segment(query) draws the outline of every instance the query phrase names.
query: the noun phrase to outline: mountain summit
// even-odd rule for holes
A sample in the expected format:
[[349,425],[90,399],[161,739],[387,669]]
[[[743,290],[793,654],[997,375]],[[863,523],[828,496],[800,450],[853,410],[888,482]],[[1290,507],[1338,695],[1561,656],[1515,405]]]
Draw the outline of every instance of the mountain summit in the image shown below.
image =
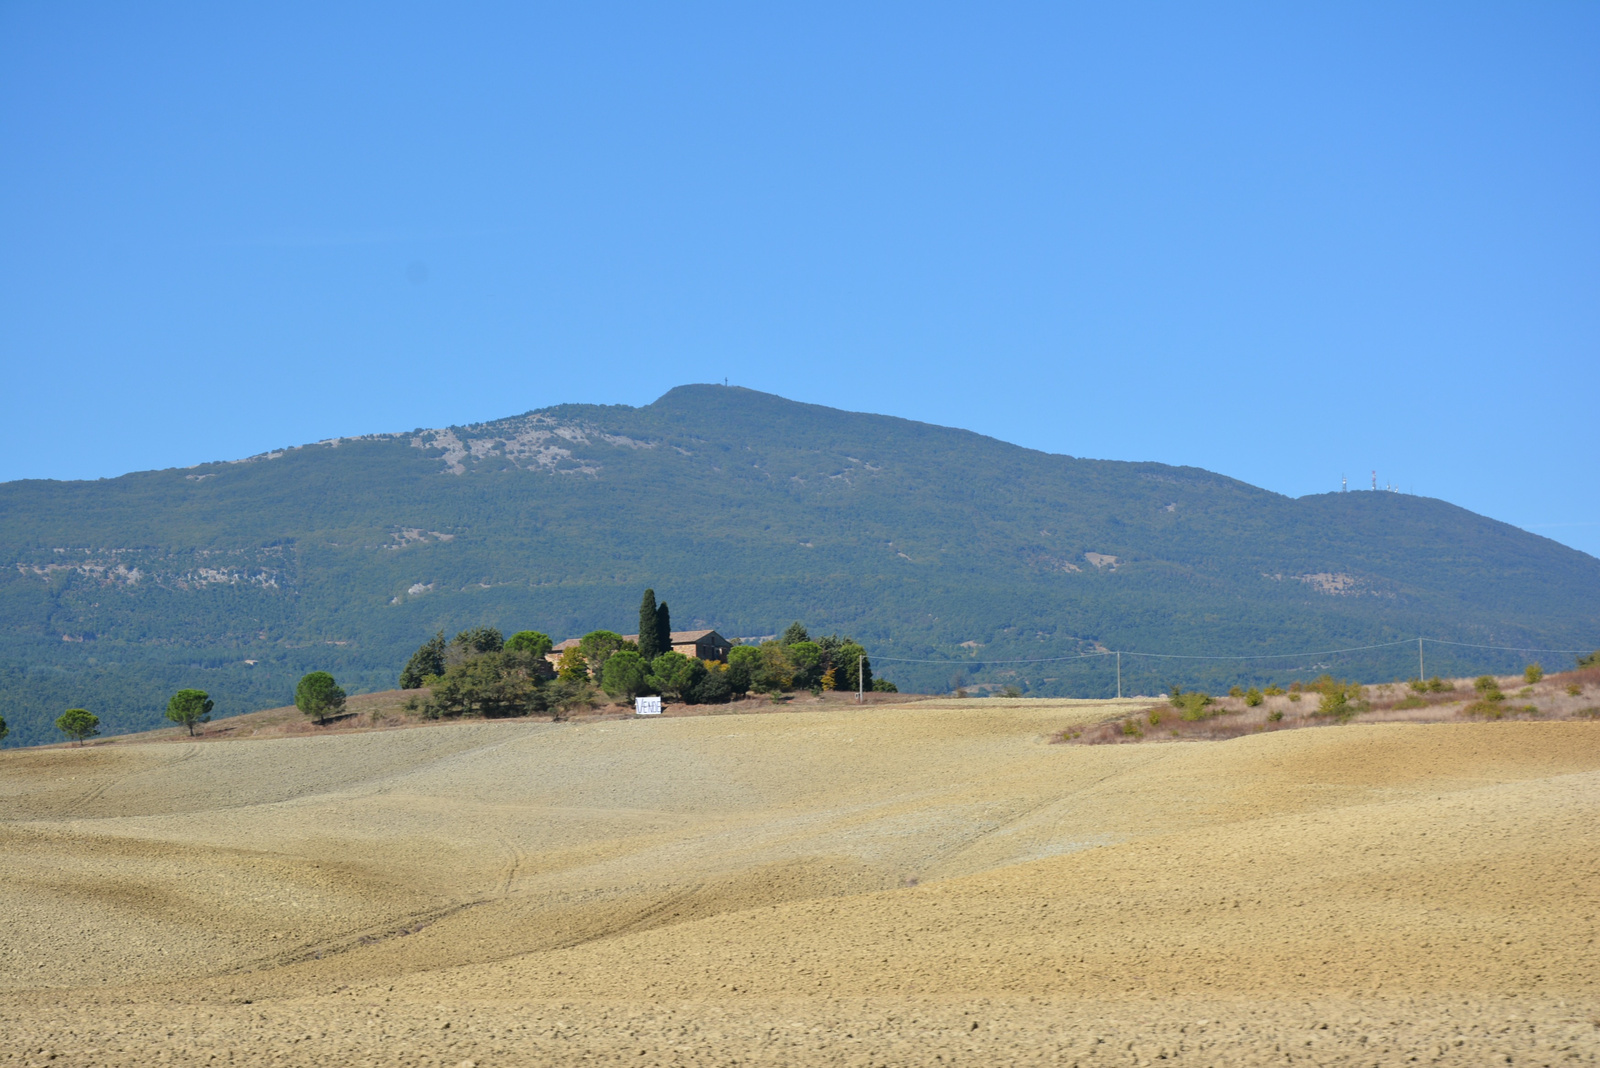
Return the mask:
[[[87,482],[20,481],[0,485],[0,685],[14,745],[53,737],[43,725],[68,704],[91,706],[113,730],[150,727],[176,688],[206,688],[225,712],[282,703],[302,671],[329,669],[352,691],[391,687],[409,652],[434,632],[481,624],[571,637],[597,627],[626,630],[646,585],[671,602],[675,624],[746,636],[770,634],[799,618],[816,632],[850,632],[879,657],[879,672],[911,688],[1014,683],[1036,693],[1102,694],[1115,684],[1103,661],[1004,664],[1108,649],[1197,656],[1283,653],[1374,644],[1418,635],[1493,646],[1587,648],[1600,632],[1600,560],[1438,500],[1368,491],[1290,499],[1202,469],[1049,455],[962,430],[800,403],[734,386],[680,386],[646,407],[563,405],[476,425],[337,439],[236,461]],[[1414,647],[1347,661],[1232,663],[1124,658],[1124,689],[1149,693],[1175,682],[1333,669],[1367,677],[1414,674]],[[1440,657],[1436,665],[1492,666],[1487,651]]]

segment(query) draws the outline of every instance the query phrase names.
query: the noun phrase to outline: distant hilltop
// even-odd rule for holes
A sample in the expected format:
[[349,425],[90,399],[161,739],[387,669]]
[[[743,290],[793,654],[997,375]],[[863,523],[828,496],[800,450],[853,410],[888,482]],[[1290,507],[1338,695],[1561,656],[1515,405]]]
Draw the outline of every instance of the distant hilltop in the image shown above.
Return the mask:
[[[389,688],[410,652],[431,634],[481,624],[577,636],[632,614],[640,587],[654,583],[697,614],[674,625],[732,635],[774,635],[793,620],[855,636],[876,656],[938,662],[880,664],[903,689],[1014,686],[1032,695],[1114,693],[1105,660],[1043,661],[1103,649],[1230,655],[1344,648],[1417,635],[1504,647],[1592,648],[1600,631],[1600,560],[1439,500],[1368,490],[1291,499],[1206,470],[1045,454],[961,430],[802,403],[737,387],[689,385],[643,407],[560,405],[489,423],[338,439],[251,458],[89,482],[20,481],[0,485],[0,679],[11,744],[48,740],[63,707],[93,707],[109,731],[151,727],[177,688],[206,689],[224,713],[285,704],[299,675],[326,668],[354,693]],[[1214,686],[1310,672],[1315,664],[1142,660],[1125,692],[1161,692],[1172,682]],[[1445,673],[1521,669],[1519,653],[1466,652],[1436,664]],[[1331,668],[1358,677],[1407,677],[1404,654]]]

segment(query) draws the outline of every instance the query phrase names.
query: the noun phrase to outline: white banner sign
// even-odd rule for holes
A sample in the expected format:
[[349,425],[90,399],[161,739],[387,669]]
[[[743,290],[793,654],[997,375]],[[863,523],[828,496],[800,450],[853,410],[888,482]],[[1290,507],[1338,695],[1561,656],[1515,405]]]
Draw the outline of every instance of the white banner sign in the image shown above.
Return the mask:
[[635,706],[636,715],[660,715],[662,711],[661,697],[657,696],[636,697]]

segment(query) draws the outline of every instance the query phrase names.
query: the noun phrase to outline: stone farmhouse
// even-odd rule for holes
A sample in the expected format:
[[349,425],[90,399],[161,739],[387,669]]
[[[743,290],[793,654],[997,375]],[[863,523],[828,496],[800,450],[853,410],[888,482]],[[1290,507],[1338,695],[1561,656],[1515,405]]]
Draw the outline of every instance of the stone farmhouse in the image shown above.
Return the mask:
[[[703,660],[726,661],[733,644],[715,630],[671,631],[671,650],[686,656]],[[547,657],[553,663],[557,663],[566,650],[580,645],[581,639],[571,638],[554,645]],[[638,634],[623,635],[628,642],[638,642]]]

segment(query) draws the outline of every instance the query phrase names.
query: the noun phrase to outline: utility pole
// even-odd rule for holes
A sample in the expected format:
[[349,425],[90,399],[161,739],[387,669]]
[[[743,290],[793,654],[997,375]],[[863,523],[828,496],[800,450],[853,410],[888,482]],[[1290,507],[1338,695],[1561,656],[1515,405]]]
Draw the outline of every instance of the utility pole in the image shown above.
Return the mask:
[[1423,638],[1419,635],[1418,642],[1419,666],[1419,682],[1425,680],[1425,674],[1423,654]]
[[858,703],[864,703],[864,682],[863,678],[864,654],[858,657]]
[[1117,684],[1117,698],[1122,699],[1122,684],[1120,666],[1120,649],[1116,654]]

